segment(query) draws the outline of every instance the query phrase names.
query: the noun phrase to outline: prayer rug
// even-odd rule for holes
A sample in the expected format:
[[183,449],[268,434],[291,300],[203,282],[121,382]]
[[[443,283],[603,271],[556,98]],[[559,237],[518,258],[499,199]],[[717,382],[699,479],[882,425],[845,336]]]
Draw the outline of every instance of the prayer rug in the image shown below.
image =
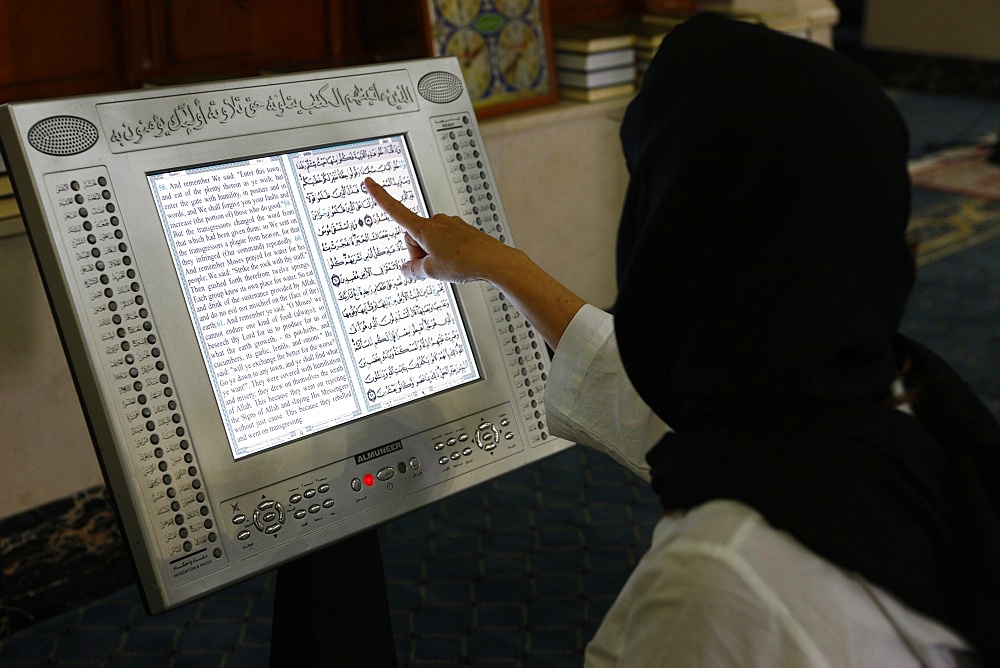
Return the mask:
[[1000,235],[1000,166],[995,166],[997,173],[997,184],[998,196],[997,200],[962,197],[950,198],[917,210],[911,218],[908,230],[917,245],[917,265],[924,265],[946,257]]
[[946,150],[911,163],[910,170],[911,179],[914,187],[949,192],[982,199],[1000,200],[1000,165],[987,159],[996,148],[989,143]]

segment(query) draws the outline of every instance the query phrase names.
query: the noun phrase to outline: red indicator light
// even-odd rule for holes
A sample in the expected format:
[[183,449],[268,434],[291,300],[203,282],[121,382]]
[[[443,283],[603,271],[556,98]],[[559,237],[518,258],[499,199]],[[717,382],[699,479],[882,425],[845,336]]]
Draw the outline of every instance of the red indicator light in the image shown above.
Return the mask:
[[370,487],[374,485],[375,479],[373,475],[369,473],[364,475],[363,480],[365,486]]

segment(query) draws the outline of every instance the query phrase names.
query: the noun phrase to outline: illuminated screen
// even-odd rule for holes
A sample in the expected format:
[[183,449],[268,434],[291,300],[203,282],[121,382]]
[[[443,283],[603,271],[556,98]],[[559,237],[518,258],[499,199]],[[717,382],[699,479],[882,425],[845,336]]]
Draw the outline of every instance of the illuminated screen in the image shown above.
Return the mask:
[[463,320],[450,285],[435,281],[407,281],[397,269],[408,257],[401,230],[375,203],[362,186],[363,177],[371,176],[417,213],[428,215],[404,136],[392,136],[147,175],[235,459],[480,378]]

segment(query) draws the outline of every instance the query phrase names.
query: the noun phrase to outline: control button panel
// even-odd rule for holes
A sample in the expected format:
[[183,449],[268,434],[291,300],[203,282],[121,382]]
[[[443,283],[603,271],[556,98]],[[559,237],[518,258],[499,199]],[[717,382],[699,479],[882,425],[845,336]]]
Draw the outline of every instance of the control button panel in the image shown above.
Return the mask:
[[[373,521],[379,521],[379,509],[414,493],[524,450],[524,435],[517,431],[511,405],[507,403],[389,444],[385,444],[256,491],[225,501],[222,507],[230,513],[226,526],[238,559],[246,559],[272,547],[346,520],[359,513],[373,513]],[[386,521],[399,513],[388,508],[384,513]]]
[[[504,243],[509,243],[511,237],[484,153],[481,136],[473,118],[468,113],[454,113],[433,117],[431,121],[440,152],[458,208],[458,216]],[[541,445],[551,438],[546,429],[544,402],[542,390],[547,379],[548,352],[532,325],[508,302],[504,294],[488,283],[482,283],[500,345],[506,361],[507,370],[518,401],[517,408],[528,431],[524,436],[529,447]]]
[[132,256],[125,212],[121,210],[106,168],[100,166],[44,175],[44,185],[58,219],[63,251],[72,260],[64,264],[73,275],[67,277],[75,292],[84,327],[89,327],[100,347],[91,361],[103,371],[106,390],[115,397],[105,405],[114,407],[122,442],[129,446],[122,456],[142,490],[149,517],[156,518],[151,528],[162,560],[168,563],[173,585],[179,585],[226,566],[228,559],[202,478],[199,463],[153,316],[146,301],[145,285]]

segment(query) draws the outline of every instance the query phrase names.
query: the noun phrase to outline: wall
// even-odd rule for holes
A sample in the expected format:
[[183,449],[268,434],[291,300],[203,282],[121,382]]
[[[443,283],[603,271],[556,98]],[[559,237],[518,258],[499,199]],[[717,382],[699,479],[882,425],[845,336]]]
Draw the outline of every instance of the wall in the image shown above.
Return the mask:
[[864,40],[867,47],[921,54],[950,56],[978,60],[1000,61],[1000,2],[995,0],[891,0],[867,0],[864,29]]
[[619,99],[602,103],[583,105],[562,102],[558,106],[490,120],[483,124],[482,130],[502,201],[517,245],[527,251],[539,265],[590,303],[608,309],[615,301],[614,249],[618,224],[628,178],[618,133],[627,100]]

